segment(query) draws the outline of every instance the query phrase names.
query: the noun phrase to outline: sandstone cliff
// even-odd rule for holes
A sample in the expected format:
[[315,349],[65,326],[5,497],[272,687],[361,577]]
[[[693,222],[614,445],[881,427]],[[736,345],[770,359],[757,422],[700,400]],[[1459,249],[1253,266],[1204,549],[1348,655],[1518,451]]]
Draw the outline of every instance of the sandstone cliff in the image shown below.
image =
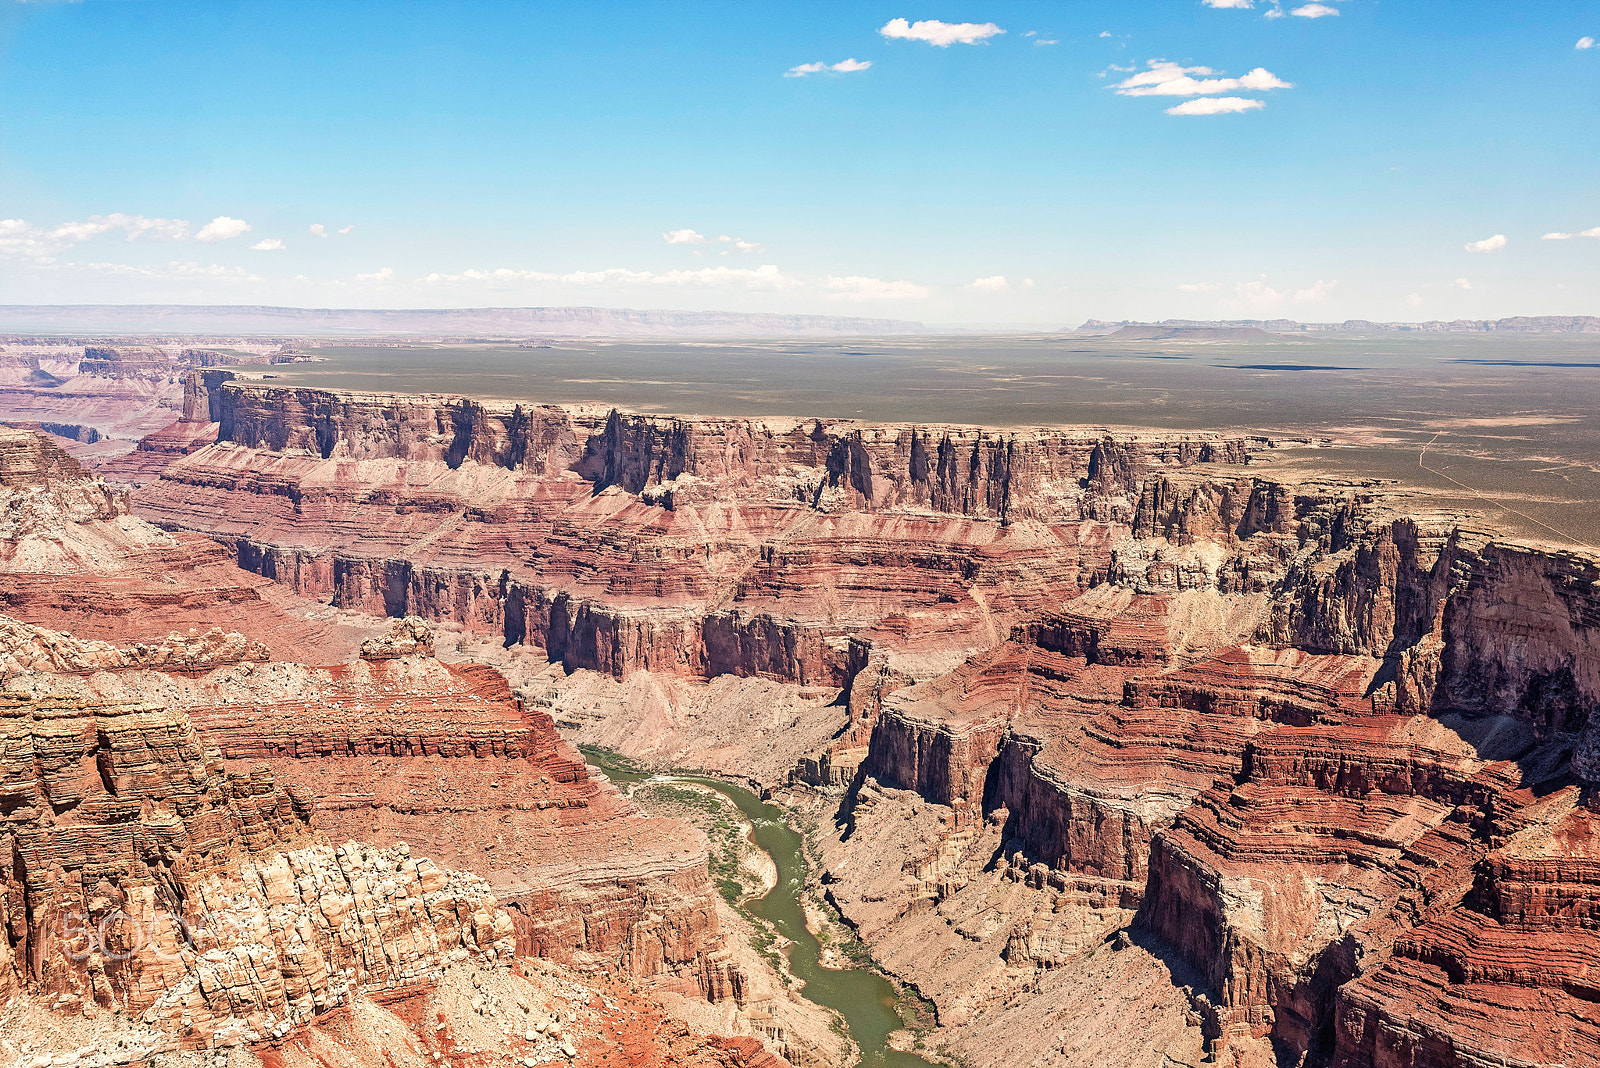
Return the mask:
[[703,677],[732,673],[842,688],[853,674],[852,638],[892,651],[902,672],[924,678],[993,643],[1017,621],[1083,591],[1103,569],[1149,475],[1198,463],[1240,463],[1265,440],[1218,436],[1033,430],[1004,433],[967,428],[872,427],[840,421],[683,420],[565,407],[495,407],[461,399],[353,394],[221,381],[204,385],[207,413],[218,422],[217,444],[178,455],[136,495],[138,513],[172,531],[202,531],[226,545],[240,565],[337,605],[378,614],[424,616],[539,647],[563,664],[625,676],[639,669]]
[[[1574,965],[1559,956],[1547,967],[1518,964],[1562,938],[1586,945],[1590,816],[1577,804],[1597,791],[1592,753],[1600,565],[1587,554],[1492,541],[1452,516],[1407,514],[1405,500],[1377,485],[1287,484],[1163,474],[1146,482],[1128,539],[1114,546],[1106,584],[1012,631],[1010,641],[949,675],[888,695],[873,735],[867,771],[955,810],[956,826],[1003,821],[998,844],[1011,865],[1044,864],[1108,931],[1137,908],[1137,923],[1202,978],[1207,1036],[1216,1055],[1248,1061],[1266,1056],[1340,1065],[1530,1063],[1586,1063],[1600,1057],[1599,1032]],[[1041,953],[1040,923],[1017,918],[1006,953],[1021,960]],[[835,895],[848,906],[860,895],[847,876]]]

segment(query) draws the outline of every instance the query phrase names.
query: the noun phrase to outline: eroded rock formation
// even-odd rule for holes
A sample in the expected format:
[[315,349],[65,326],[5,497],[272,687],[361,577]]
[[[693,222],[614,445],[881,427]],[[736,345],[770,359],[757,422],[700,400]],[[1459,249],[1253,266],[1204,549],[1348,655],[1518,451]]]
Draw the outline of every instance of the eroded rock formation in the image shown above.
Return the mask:
[[[1108,938],[1167,967],[1171,982],[1151,1010],[1173,1060],[1197,1046],[1224,1063],[1424,1067],[1600,1063],[1591,978],[1593,811],[1600,780],[1600,565],[1590,553],[1498,540],[1466,515],[1423,511],[1391,484],[1254,478],[1246,461],[1265,441],[1196,435],[898,427],[807,421],[677,419],[562,407],[503,409],[447,397],[392,398],[219,382],[205,392],[218,440],[172,459],[137,495],[137,511],[176,533],[207,533],[249,569],[347,609],[441,620],[625,682],[638,671],[696,679],[736,675],[838,693],[838,735],[801,765],[808,780],[843,792],[839,840],[828,846],[829,893],[892,969],[935,999],[943,1022],[982,1031],[1032,996],[1068,998],[1077,987],[1040,978],[1058,968],[1081,974]],[[416,784],[418,801],[356,784],[384,746],[421,754],[423,743],[353,735],[354,758],[318,753],[367,822],[448,811]],[[412,670],[408,656],[376,658],[312,688],[322,703],[381,702],[387,672]],[[275,734],[226,722],[237,708],[196,714],[242,746]],[[550,702],[595,690],[549,684]],[[677,960],[655,932],[646,957]],[[1063,1033],[1055,1052],[1068,1064],[1079,1048]],[[452,702],[471,680],[437,681]],[[507,857],[526,845],[499,831]],[[1154,972],[1119,968],[1144,985]]]

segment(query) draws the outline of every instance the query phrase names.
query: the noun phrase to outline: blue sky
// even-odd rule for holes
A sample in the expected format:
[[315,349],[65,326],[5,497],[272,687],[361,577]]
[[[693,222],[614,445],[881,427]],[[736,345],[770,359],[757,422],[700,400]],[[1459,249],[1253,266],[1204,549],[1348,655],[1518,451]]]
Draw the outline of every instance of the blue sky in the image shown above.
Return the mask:
[[297,3],[0,2],[0,303],[163,302],[382,307],[581,304],[897,316],[938,323],[1067,325],[1086,318],[1249,317],[1416,319],[1600,312],[1600,1],[1176,0],[1148,3]]

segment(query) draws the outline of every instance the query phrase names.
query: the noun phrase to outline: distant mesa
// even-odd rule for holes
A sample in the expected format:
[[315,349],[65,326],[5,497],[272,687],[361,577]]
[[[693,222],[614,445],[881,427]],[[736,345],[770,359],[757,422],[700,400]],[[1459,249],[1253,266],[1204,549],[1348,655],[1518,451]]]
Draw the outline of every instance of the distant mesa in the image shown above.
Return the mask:
[[1218,340],[1264,340],[1276,334],[1314,333],[1359,335],[1385,333],[1600,333],[1600,316],[1519,316],[1494,320],[1463,320],[1402,323],[1347,320],[1340,323],[1305,323],[1284,319],[1258,320],[1219,320],[1209,321],[1172,319],[1155,322],[1087,320],[1075,330],[1064,328],[1061,333],[1097,334],[1120,340],[1209,339]]
[[1170,326],[1163,324],[1130,324],[1119,328],[1106,336],[1111,340],[1191,340],[1236,341],[1273,340],[1277,335],[1258,327],[1210,326]]
[[197,305],[0,305],[0,330],[22,332],[205,333],[264,334],[273,336],[418,335],[466,342],[553,336],[691,336],[695,337],[850,336],[926,333],[923,323],[902,320],[829,316],[574,307],[435,309],[312,309],[266,306]]

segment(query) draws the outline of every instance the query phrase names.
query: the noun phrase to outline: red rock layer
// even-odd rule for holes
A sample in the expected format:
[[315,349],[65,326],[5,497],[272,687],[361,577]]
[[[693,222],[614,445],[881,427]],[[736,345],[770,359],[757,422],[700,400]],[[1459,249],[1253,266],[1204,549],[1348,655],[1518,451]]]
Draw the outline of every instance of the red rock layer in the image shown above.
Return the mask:
[[865,636],[890,648],[953,659],[993,644],[1022,618],[1077,595],[1104,566],[1120,527],[1093,518],[1128,517],[1142,480],[1152,471],[1209,460],[1240,461],[1259,443],[1247,439],[1045,431],[998,434],[967,428],[865,427],[850,423],[667,419],[559,408],[500,410],[462,400],[293,390],[225,382],[207,389],[207,412],[220,419],[219,444],[180,458],[138,494],[139,513],[170,529],[202,531],[226,543],[243,566],[345,607],[450,620],[545,648],[553,659],[620,675],[642,669],[700,675],[761,674],[808,684],[843,685],[849,678],[848,636]]
[[287,599],[267,580],[237,568],[214,541],[191,533],[166,534],[129,515],[127,499],[39,434],[0,429],[0,613],[25,622],[123,646],[161,644],[172,632],[211,630],[220,619],[281,655],[317,659],[353,654],[356,637],[327,624],[315,624],[291,615],[278,603]]
[[0,1001],[22,992],[52,996],[56,1008],[121,1009],[153,1029],[144,1056],[161,1048],[231,1044],[285,1031],[360,990],[402,985],[452,960],[510,958],[512,925],[480,880],[451,873],[405,852],[373,853],[353,844],[336,852],[314,831],[311,794],[279,787],[265,765],[230,773],[185,715],[155,703],[103,703],[68,697],[0,694],[0,801],[9,845],[0,864],[0,922],[8,936],[0,946]]
[[707,956],[721,945],[703,837],[677,821],[644,818],[607,783],[590,777],[579,755],[560,739],[547,712],[522,706],[499,673],[487,668],[446,666],[426,656],[407,656],[280,678],[273,665],[256,669],[242,691],[236,674],[218,685],[228,701],[194,708],[191,715],[234,766],[261,762],[282,779],[321,799],[321,826],[335,841],[350,837],[381,845],[400,842],[445,864],[481,873],[515,921],[518,952],[570,962],[601,963],[639,977],[676,973],[702,984],[719,979],[707,971]]
[[1216,1055],[1247,1058],[1254,1039],[1307,1064],[1438,1066],[1594,1062],[1598,1023],[1584,966],[1596,897],[1586,810],[1562,818],[1556,799],[1600,792],[1600,684],[1600,566],[1587,556],[1512,546],[1400,516],[1377,488],[1220,483],[1165,474],[1149,481],[1129,539],[1114,547],[1106,585],[1012,631],[1012,641],[943,677],[884,696],[867,763],[870,773],[963,811],[1003,814],[1011,864],[1050,864],[1088,906],[1139,906],[1139,921],[1206,977]]

